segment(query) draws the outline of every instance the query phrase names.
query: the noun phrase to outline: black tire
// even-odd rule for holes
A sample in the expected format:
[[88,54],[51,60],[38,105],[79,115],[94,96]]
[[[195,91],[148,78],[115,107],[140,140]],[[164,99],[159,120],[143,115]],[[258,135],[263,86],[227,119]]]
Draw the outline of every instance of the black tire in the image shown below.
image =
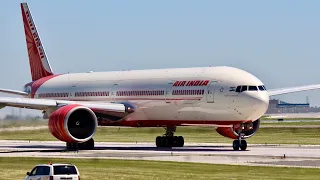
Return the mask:
[[95,149],[94,148],[94,140],[92,138],[88,141],[87,141],[86,145],[86,149],[91,150]]
[[176,136],[172,137],[169,137],[172,139],[171,146],[174,147],[179,147],[179,142],[180,144],[179,140],[180,139]]
[[[78,143],[78,149],[81,150],[93,150],[94,148],[94,141],[91,137],[91,139],[87,141],[82,143]],[[77,144],[73,144],[75,145],[75,150],[77,145]]]
[[233,150],[238,151],[240,147],[240,145],[239,140],[234,140],[233,143]]
[[178,142],[178,147],[183,147],[184,145],[184,138],[182,136],[178,136],[177,138],[179,143]]
[[158,147],[162,147],[161,144],[162,146],[161,142],[161,138],[163,138],[159,136],[157,137],[156,138],[156,146]]
[[163,137],[164,141],[162,142],[164,142],[163,147],[169,147],[170,145],[170,139],[166,137]]
[[76,144],[72,143],[68,143],[67,141],[66,146],[67,150],[72,151],[76,150]]
[[240,149],[243,151],[247,149],[247,144],[246,140],[242,140],[240,145]]
[[160,137],[160,146],[158,147],[166,147],[166,142],[167,138],[163,137]]

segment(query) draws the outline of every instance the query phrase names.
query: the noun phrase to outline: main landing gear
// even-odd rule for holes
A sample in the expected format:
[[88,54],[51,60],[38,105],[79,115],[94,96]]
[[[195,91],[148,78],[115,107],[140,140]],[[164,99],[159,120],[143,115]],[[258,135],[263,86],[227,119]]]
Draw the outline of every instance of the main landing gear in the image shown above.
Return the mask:
[[158,136],[156,139],[156,146],[159,147],[183,147],[184,143],[184,138],[181,136],[174,136],[174,132],[176,131],[176,127],[175,126],[173,127],[166,127],[166,134],[165,132],[164,136]]
[[67,150],[93,150],[94,148],[94,141],[91,137],[91,139],[85,142],[81,143],[69,143],[67,142],[66,144]]

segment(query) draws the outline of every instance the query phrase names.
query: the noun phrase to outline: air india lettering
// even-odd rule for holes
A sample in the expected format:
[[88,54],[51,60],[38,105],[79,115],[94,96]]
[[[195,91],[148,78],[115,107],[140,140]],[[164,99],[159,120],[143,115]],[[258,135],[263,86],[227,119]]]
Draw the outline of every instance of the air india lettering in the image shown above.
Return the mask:
[[189,81],[177,81],[172,85],[175,86],[206,86],[208,85],[210,81],[208,80],[193,80]]

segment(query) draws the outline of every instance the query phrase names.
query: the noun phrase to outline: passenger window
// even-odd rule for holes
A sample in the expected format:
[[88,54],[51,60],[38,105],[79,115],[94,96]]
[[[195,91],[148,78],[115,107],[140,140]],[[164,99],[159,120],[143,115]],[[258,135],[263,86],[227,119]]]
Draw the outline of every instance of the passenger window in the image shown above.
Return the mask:
[[242,86],[241,92],[249,90],[248,89],[248,87],[246,86]]
[[258,91],[258,88],[255,86],[249,86],[249,91]]
[[37,167],[36,167],[31,171],[30,175],[32,176],[35,176],[37,172]]
[[49,175],[50,171],[50,167],[44,166],[38,166],[38,168],[36,174],[37,175]]

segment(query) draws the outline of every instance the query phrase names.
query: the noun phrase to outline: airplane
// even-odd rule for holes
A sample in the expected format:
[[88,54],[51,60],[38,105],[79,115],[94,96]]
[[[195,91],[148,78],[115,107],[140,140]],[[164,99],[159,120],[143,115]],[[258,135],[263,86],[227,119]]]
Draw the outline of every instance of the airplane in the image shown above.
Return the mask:
[[22,97],[0,97],[0,108],[8,106],[41,110],[48,119],[49,130],[54,137],[61,141],[66,142],[66,149],[84,149],[89,150],[94,149],[94,142],[93,138],[98,126],[154,127],[161,127],[165,129],[165,134],[156,138],[156,147],[184,147],[184,136],[174,136],[177,126],[213,126],[220,135],[234,140],[232,146],[234,150],[247,150],[247,144],[246,139],[254,135],[259,128],[261,118],[267,110],[270,96],[316,89],[320,89],[320,84],[267,90],[264,84],[254,75],[238,68],[226,66],[158,69],[99,72],[74,73],[60,74],[54,73],[48,60],[29,9],[27,3],[21,3],[21,8],[29,60],[32,81],[24,85],[23,91],[4,89],[0,89],[0,92],[18,95]]

